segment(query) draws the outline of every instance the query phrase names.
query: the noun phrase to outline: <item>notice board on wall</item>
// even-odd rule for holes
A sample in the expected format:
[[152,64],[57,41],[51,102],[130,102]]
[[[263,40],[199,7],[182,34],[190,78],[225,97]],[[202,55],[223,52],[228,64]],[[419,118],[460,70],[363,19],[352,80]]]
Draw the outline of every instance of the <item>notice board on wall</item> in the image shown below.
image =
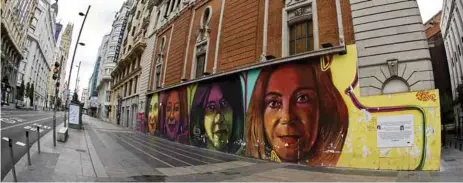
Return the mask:
[[377,147],[381,148],[384,147],[408,147],[414,145],[414,115],[397,115],[395,116],[383,116],[377,117]]

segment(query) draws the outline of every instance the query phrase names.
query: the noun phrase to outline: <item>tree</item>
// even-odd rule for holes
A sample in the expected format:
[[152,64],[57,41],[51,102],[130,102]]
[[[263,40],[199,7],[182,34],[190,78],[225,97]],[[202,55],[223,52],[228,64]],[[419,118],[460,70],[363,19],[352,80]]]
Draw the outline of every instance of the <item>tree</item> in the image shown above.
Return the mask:
[[25,95],[27,97],[29,97],[30,89],[30,83],[28,82],[26,86]]
[[77,92],[74,92],[72,99],[73,102],[78,102],[78,96]]
[[34,89],[34,82],[31,86],[30,90],[28,91],[30,91],[29,95],[30,101],[31,106],[35,105],[33,103]]
[[55,106],[57,110],[60,106],[61,108],[61,98],[57,98],[56,101],[57,99],[56,104],[56,106]]
[[25,86],[24,85],[24,80],[22,80],[20,87],[18,87],[17,101],[18,100],[23,101],[24,93]]

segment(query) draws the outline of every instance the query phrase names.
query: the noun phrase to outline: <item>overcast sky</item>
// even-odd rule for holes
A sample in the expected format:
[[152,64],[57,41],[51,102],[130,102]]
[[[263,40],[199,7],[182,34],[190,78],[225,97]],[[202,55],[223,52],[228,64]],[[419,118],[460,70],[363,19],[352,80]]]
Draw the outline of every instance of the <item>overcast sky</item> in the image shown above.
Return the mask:
[[[73,23],[74,25],[73,35],[69,58],[67,64],[67,75],[69,71],[75,44],[82,21],[84,17],[79,16],[77,12],[85,12],[89,4],[92,5],[81,36],[80,42],[84,42],[87,46],[79,46],[76,55],[74,62],[74,66],[70,86],[71,91],[74,91],[77,72],[77,66],[81,60],[82,61],[79,76],[80,80],[79,85],[79,98],[81,95],[82,88],[87,88],[89,79],[93,71],[94,65],[96,61],[98,49],[104,35],[110,32],[115,13],[119,10],[124,0],[59,0],[59,11],[57,21],[60,21],[63,25],[63,31],[66,23]],[[426,21],[439,11],[442,7],[442,0],[418,0],[418,2],[423,21],[424,23]]]

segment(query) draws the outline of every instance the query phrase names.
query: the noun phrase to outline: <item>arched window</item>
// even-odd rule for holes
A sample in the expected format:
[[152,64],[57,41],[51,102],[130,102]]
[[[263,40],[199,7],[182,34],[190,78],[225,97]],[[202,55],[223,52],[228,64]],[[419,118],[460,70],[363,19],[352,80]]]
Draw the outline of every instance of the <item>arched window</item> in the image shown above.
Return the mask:
[[204,11],[202,15],[201,22],[201,27],[208,26],[210,22],[211,18],[212,10],[211,12],[211,7],[209,7],[211,6],[207,7]]

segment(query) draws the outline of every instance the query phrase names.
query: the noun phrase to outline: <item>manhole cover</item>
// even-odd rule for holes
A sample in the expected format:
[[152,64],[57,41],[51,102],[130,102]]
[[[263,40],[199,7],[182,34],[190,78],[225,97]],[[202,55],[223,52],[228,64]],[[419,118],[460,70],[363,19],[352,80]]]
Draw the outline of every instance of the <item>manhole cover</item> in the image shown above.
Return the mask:
[[80,149],[76,149],[76,151],[81,152],[86,152],[86,150]]

